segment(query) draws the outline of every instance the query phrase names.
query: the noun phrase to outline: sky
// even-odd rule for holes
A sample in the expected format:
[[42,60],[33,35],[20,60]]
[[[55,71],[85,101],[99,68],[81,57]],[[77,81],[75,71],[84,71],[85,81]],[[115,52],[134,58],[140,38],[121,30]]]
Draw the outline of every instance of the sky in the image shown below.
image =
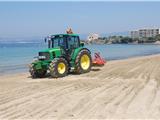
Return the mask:
[[160,2],[0,2],[0,37],[24,37],[45,36],[50,34],[63,33],[65,32],[66,28],[71,27],[75,33],[81,34],[98,33],[100,34],[116,32],[122,32],[139,29],[140,28],[160,28]]

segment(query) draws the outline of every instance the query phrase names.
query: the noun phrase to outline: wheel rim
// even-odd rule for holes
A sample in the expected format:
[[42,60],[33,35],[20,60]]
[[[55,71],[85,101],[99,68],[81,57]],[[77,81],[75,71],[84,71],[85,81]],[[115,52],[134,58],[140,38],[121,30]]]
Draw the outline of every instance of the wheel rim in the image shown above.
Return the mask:
[[62,74],[65,72],[66,68],[65,64],[61,62],[61,63],[58,64],[58,71],[61,75]]
[[80,59],[82,69],[87,70],[89,68],[90,64],[90,60],[88,55],[84,55],[81,57],[81,61]]

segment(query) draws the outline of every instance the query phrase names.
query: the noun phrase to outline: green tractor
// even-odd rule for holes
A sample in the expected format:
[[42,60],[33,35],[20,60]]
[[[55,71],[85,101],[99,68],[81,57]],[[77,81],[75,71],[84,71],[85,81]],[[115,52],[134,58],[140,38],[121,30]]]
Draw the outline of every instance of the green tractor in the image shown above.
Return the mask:
[[45,76],[47,72],[50,73],[51,77],[57,78],[66,76],[70,71],[74,72],[78,74],[86,73],[90,71],[92,66],[92,61],[91,54],[90,50],[84,47],[84,43],[81,43],[80,40],[79,36],[76,34],[55,34],[57,35],[52,35],[44,40],[47,41],[48,41],[48,49],[47,49],[40,51],[38,56],[37,60],[36,60],[30,64],[29,69],[30,75],[31,73],[32,78],[40,78]]

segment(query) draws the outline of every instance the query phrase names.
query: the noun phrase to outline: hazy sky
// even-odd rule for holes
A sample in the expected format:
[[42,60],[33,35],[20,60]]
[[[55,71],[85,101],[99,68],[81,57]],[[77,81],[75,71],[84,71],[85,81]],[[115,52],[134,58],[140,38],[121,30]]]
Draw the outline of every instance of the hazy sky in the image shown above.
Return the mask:
[[0,2],[0,37],[14,37],[21,36],[19,37],[36,36],[42,36],[50,34],[59,33],[64,33],[68,26],[73,28],[74,32],[82,34],[86,34],[94,32],[97,33],[106,33],[126,31],[132,30],[145,27],[149,28],[150,27],[160,27],[160,2]]

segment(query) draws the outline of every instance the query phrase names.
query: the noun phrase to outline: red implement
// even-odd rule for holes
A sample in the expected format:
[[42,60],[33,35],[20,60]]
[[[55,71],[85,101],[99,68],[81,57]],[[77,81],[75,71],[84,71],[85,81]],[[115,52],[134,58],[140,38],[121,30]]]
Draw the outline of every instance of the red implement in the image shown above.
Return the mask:
[[106,60],[100,57],[100,53],[99,52],[94,54],[94,59],[92,61],[93,66],[103,66],[106,62]]

